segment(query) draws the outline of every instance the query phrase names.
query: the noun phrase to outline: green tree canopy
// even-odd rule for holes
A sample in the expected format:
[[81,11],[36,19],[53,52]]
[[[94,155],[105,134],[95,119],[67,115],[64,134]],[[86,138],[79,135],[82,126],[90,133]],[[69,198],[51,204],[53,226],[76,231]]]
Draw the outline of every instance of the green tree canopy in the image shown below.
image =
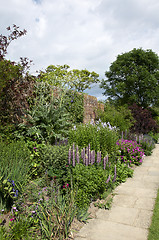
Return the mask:
[[54,66],[56,65],[51,65],[49,66],[48,66],[45,72],[41,72],[39,79],[41,81],[47,82],[52,85],[64,89],[62,88],[67,87],[70,89],[77,90],[75,91],[82,92],[89,88],[90,90],[91,86],[91,84],[99,82],[99,78],[98,80],[99,75],[93,71],[94,72],[90,72],[87,70],[79,70],[77,69],[69,70],[70,66],[66,65],[60,65]]
[[100,86],[106,91],[103,94],[116,101],[117,103],[122,105],[127,103],[129,104],[136,103],[144,107],[157,104],[159,100],[159,59],[158,55],[151,50],[143,50],[142,48],[136,49],[135,48],[131,51],[117,56],[117,58],[111,65],[109,70],[105,74],[108,80],[103,80]]

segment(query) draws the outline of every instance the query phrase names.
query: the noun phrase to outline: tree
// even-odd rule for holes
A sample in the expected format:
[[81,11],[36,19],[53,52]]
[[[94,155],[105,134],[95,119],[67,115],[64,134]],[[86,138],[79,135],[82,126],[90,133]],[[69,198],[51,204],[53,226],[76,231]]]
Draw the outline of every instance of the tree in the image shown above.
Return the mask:
[[103,94],[116,101],[117,103],[122,105],[127,103],[130,104],[136,103],[137,104],[144,107],[151,106],[157,104],[159,100],[159,59],[158,55],[151,50],[143,50],[142,48],[136,49],[135,48],[131,51],[120,55],[118,55],[116,60],[111,65],[109,70],[105,74],[108,80],[103,80],[100,86],[106,91]]
[[83,92],[85,90],[89,88],[90,89],[91,88],[90,86],[91,84],[99,82],[99,78],[98,80],[99,75],[93,71],[94,72],[90,72],[87,70],[77,70],[79,69],[67,70],[71,67],[67,65],[60,65],[54,66],[56,65],[51,65],[49,66],[48,66],[45,72],[41,72],[39,76],[39,80],[42,81],[47,82],[52,85],[63,89],[64,88],[66,87],[70,89],[73,89],[79,92]]
[[28,100],[27,98],[31,97],[33,94],[34,77],[29,74],[28,70],[30,66],[31,61],[26,58],[20,58],[20,62],[16,63],[5,59],[7,53],[8,47],[12,41],[17,39],[22,36],[26,34],[26,30],[21,30],[15,25],[12,27],[8,27],[7,30],[11,33],[6,36],[0,34],[0,122],[3,123],[10,122],[14,122],[18,121],[23,113],[25,108],[29,107]]

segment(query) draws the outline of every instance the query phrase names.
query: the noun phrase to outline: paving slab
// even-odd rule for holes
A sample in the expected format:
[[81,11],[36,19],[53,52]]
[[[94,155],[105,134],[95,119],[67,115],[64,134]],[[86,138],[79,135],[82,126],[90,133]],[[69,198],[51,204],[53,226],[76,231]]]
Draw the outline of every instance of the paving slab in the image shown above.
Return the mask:
[[89,220],[87,224],[79,231],[75,239],[76,240],[147,240],[148,230],[150,226],[158,188],[159,188],[159,145],[156,143],[156,147],[153,151],[152,155],[145,157],[143,162],[141,166],[136,167],[134,171],[133,177],[128,179],[125,183],[120,184],[114,191],[114,195],[112,204],[112,208],[108,211],[108,210],[99,209],[96,214],[96,218]]

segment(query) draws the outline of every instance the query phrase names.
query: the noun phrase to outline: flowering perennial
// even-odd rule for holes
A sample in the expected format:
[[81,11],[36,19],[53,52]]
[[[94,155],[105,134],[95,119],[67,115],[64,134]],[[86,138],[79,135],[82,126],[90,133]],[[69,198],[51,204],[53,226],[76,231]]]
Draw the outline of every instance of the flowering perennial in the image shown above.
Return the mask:
[[136,142],[136,141],[121,139],[119,140],[118,140],[116,144],[118,145],[121,151],[119,158],[122,162],[131,163],[138,165],[140,165],[142,162],[145,155],[143,149],[139,146],[141,145]]

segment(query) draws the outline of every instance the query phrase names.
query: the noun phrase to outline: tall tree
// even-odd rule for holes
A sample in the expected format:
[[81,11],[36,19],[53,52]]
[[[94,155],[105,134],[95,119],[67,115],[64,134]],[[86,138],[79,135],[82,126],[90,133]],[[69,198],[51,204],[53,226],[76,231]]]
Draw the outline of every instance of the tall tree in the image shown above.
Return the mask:
[[155,105],[159,100],[159,59],[158,55],[151,50],[143,50],[142,48],[136,49],[134,48],[133,50],[123,54],[117,56],[117,58],[111,65],[109,71],[106,72],[105,75],[107,79],[102,81],[100,87],[106,91],[103,94],[114,100],[121,105],[126,103],[131,104],[136,103],[144,107]]

